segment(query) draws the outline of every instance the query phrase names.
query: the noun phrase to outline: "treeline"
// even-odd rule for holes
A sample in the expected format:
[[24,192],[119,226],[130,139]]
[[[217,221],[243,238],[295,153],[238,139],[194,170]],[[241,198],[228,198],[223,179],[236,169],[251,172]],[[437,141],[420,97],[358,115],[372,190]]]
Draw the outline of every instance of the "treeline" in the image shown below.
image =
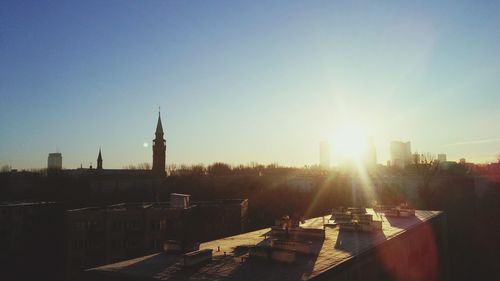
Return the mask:
[[188,165],[182,165],[172,164],[167,166],[167,174],[170,176],[202,176],[200,175],[216,176],[251,175],[261,175],[264,173],[283,173],[297,171],[299,170],[315,173],[321,172],[316,166],[300,168],[281,166],[277,163],[264,165],[256,162],[252,162],[246,165],[233,165],[221,162],[216,162],[206,166],[204,164]]

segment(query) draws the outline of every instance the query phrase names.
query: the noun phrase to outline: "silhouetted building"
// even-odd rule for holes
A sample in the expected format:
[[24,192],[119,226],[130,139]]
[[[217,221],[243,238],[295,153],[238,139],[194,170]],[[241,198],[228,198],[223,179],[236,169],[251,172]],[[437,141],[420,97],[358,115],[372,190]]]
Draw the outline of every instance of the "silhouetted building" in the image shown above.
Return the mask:
[[153,162],[152,169],[156,174],[161,175],[165,175],[166,157],[166,143],[164,137],[163,139],[164,134],[161,121],[160,114],[159,112],[155,135],[155,139],[153,141]]
[[205,241],[237,234],[244,232],[247,228],[248,220],[248,199],[219,199],[221,200],[205,201],[197,201],[192,204],[196,206],[197,222],[197,231],[201,234],[196,241]]
[[320,142],[319,150],[319,154],[320,162],[319,164],[322,169],[329,169],[330,167],[330,147],[328,142],[324,141]]
[[[286,232],[281,228],[263,229],[200,244],[200,251],[176,254],[164,252],[90,269],[85,272],[83,281],[160,280],[267,280],[338,280],[342,281],[373,280],[447,280],[448,274],[446,227],[446,217],[441,211],[416,211],[416,216],[408,218],[384,218],[382,229],[369,233],[341,230],[331,224],[325,225],[331,216],[319,217],[308,220],[297,228],[292,227]],[[369,210],[370,216],[377,216],[373,211]]]
[[377,164],[377,157],[376,148],[374,142],[373,137],[369,137],[368,140],[365,157],[365,165],[370,168],[372,168],[376,166]]
[[102,170],[103,168],[103,161],[101,153],[101,149],[99,149],[99,152],[97,160],[97,168],[98,170]]
[[438,154],[437,157],[438,162],[442,163],[447,162],[447,155],[445,154]]
[[411,163],[411,143],[409,142],[393,141],[390,144],[390,148],[391,166],[396,166],[402,168]]
[[66,211],[67,253],[67,276],[69,280],[75,279],[83,269],[161,251],[165,240],[177,240],[185,244],[213,239],[240,233],[244,230],[247,218],[248,200],[244,199],[206,201],[190,203],[190,195],[171,193],[169,202],[158,202],[124,203],[112,205],[103,208],[99,207],[84,208]]
[[48,160],[47,169],[50,170],[61,170],[62,168],[62,154],[57,152],[58,153],[49,153]]
[[169,238],[189,238],[194,218],[193,211],[195,207],[177,208],[166,202],[159,203],[126,203],[111,205],[104,208],[85,208],[66,211],[67,253],[67,277],[71,280],[78,276],[79,272],[83,269],[107,263],[143,255],[160,251],[165,240]]
[[64,262],[64,253],[63,210],[61,205],[51,202],[36,202],[34,203],[12,203],[0,204],[0,278],[3,280],[63,280],[64,276],[61,266]]

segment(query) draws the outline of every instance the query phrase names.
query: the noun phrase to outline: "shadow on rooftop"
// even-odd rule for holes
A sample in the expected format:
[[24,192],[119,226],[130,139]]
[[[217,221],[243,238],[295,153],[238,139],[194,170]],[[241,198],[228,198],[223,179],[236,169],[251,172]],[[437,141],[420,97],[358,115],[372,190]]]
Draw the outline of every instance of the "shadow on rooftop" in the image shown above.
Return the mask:
[[359,253],[365,249],[367,249],[384,241],[387,239],[383,231],[379,230],[380,231],[368,232],[344,231],[339,231],[335,245],[335,249],[347,252],[353,254]]
[[[387,217],[384,214],[383,219],[387,221],[391,226],[401,228],[407,228],[413,225],[416,225],[422,222],[422,221],[419,217],[415,216],[409,217],[390,217],[392,216]],[[429,212],[427,211],[418,211],[422,213],[425,212]]]
[[[323,247],[324,239],[312,241],[312,254],[308,255],[297,255],[295,263],[289,264],[269,260],[241,259],[240,262],[229,275],[225,276],[225,280],[303,280],[307,279],[313,273],[314,267],[319,256],[320,251]],[[264,240],[258,245],[263,245],[270,242],[268,240]]]

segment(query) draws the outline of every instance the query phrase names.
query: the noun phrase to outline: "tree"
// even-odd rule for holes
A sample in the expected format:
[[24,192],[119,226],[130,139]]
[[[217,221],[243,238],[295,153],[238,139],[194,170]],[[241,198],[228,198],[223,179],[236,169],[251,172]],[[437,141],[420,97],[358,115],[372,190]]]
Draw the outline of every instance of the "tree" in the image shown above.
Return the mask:
[[144,163],[139,163],[137,166],[138,169],[141,170],[150,170],[151,168],[151,164],[146,162],[142,162]]
[[0,172],[3,173],[11,172],[10,171],[11,169],[9,165],[4,165],[0,168]]
[[151,170],[151,165],[149,163],[145,162],[144,163],[140,163],[136,165],[131,164],[124,166],[124,169],[133,170]]
[[434,154],[430,153],[424,153],[426,154],[421,154],[421,164],[432,164],[433,162],[436,158]]
[[416,165],[420,164],[421,159],[420,158],[420,153],[419,155],[417,151],[416,154],[415,152],[412,156],[412,162],[415,166]]
[[214,176],[226,176],[231,174],[232,170],[231,166],[225,163],[219,162],[217,162],[213,164],[208,166],[207,169],[209,175]]

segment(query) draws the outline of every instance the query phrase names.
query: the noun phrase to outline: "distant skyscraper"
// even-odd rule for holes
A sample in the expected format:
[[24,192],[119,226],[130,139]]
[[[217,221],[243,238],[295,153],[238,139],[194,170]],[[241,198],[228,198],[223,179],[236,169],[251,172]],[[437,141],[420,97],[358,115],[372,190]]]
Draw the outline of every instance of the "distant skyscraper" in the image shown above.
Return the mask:
[[47,166],[48,170],[61,170],[62,168],[62,154],[58,152],[56,153],[49,153],[48,160],[48,164]]
[[159,112],[156,130],[155,134],[155,138],[153,141],[153,161],[152,170],[156,173],[160,175],[165,175],[166,157],[166,142],[164,138],[163,139],[164,134],[163,130],[160,116],[160,112]]
[[101,149],[99,149],[99,152],[97,160],[97,168],[98,170],[102,170],[103,168],[102,164],[103,164],[102,156],[101,153]]
[[367,167],[375,167],[377,164],[377,156],[376,149],[374,143],[373,137],[369,137],[371,138],[368,138],[367,148],[365,158],[365,163]]
[[397,166],[401,168],[402,168],[411,163],[411,142],[392,141],[390,144],[391,166]]
[[320,163],[319,163],[321,168],[325,169],[329,169],[330,167],[330,147],[328,142],[322,141],[321,143],[320,141],[319,151]]
[[438,154],[437,160],[442,163],[446,162],[447,160],[447,155],[445,154]]

